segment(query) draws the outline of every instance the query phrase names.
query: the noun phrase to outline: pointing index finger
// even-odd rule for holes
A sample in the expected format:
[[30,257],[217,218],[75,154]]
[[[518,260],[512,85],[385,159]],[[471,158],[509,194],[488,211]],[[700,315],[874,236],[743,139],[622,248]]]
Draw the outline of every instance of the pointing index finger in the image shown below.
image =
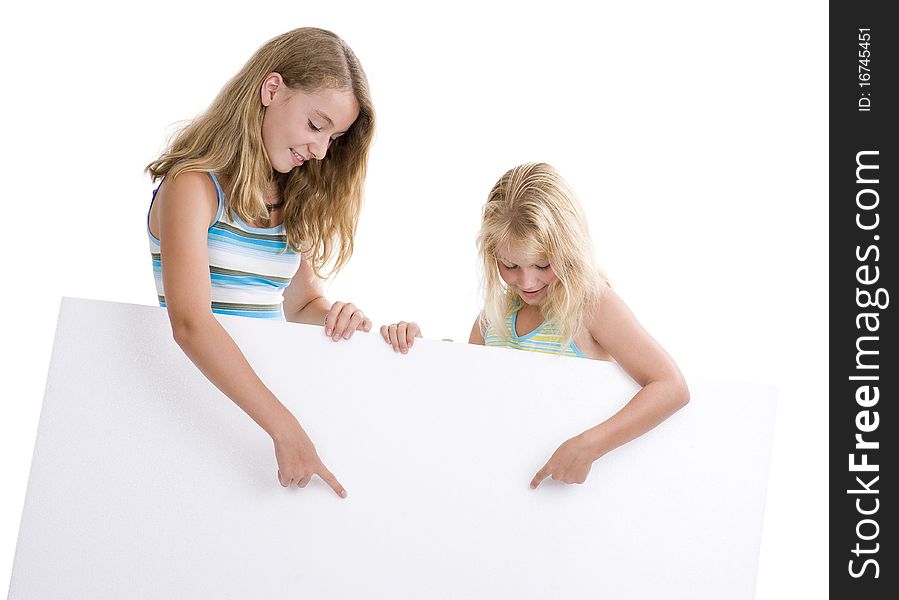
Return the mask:
[[329,485],[340,498],[347,498],[347,492],[332,473],[327,468],[323,467],[319,473],[318,472],[319,477]]
[[542,481],[548,477],[551,473],[548,462],[544,467],[539,470],[532,480],[530,484],[530,489],[536,489]]

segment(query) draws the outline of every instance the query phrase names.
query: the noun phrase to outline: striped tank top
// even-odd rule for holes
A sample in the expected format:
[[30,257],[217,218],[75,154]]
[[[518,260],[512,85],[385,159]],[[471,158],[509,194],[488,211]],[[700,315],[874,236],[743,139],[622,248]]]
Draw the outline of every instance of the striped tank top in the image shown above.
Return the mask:
[[484,335],[485,346],[504,347],[520,350],[559,355],[585,358],[585,356],[573,341],[565,345],[559,327],[555,324],[544,321],[532,331],[520,337],[516,331],[517,315],[519,311],[515,310],[512,314],[506,317],[506,324],[510,330],[510,338],[506,339],[501,336],[494,327],[488,325]]
[[[259,318],[283,320],[283,292],[299,268],[301,256],[288,247],[283,225],[269,228],[250,227],[235,214],[233,219],[226,213],[224,193],[214,173],[208,174],[215,185],[217,197],[217,210],[214,222],[208,229],[207,238],[209,267],[211,282],[211,308],[213,313]],[[160,242],[149,230],[149,212],[147,227],[155,282],[160,306],[166,307],[160,256]],[[154,200],[158,188],[153,193]]]

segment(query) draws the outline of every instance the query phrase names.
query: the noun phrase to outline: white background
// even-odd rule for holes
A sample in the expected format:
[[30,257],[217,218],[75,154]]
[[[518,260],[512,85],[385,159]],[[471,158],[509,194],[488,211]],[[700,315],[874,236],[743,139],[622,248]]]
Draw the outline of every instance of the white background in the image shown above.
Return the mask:
[[778,418],[759,570],[757,598],[824,597],[827,589],[827,289],[827,12],[821,2],[763,2],[747,5],[710,2],[593,5],[589,11],[567,3],[448,3],[437,9],[376,3],[247,3],[153,2],[135,8],[87,2],[68,4],[35,3],[4,13],[0,30],[4,115],[2,196],[7,215],[2,228],[3,402],[0,436],[3,494],[0,500],[0,583],[9,578],[59,301],[65,295],[147,304],[156,302],[144,222],[152,184],[141,169],[157,156],[177,122],[196,116],[263,41],[294,27],[308,25],[333,29],[352,45],[368,73],[379,121],[355,257],[328,289],[331,299],[351,299],[378,323],[414,318],[429,337],[465,340],[479,306],[475,241],[480,207],[496,178],[518,162],[541,160],[555,165],[579,193],[588,214],[598,258],[634,312],[691,377],[771,383],[779,390]]

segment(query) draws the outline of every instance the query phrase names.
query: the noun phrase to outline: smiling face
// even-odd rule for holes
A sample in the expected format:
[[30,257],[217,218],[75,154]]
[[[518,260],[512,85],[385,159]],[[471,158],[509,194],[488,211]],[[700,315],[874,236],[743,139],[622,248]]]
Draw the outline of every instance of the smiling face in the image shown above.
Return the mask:
[[262,125],[262,140],[273,169],[281,173],[286,173],[312,159],[323,159],[331,142],[345,133],[355,121],[359,113],[359,104],[353,92],[347,89],[324,88],[310,92],[288,88],[279,73],[271,73],[263,82],[260,92],[262,103],[266,108]]
[[510,245],[497,253],[497,265],[501,277],[511,290],[519,295],[524,302],[530,305],[539,305],[545,297],[550,285],[558,279],[548,259],[544,254],[531,252],[519,246]]

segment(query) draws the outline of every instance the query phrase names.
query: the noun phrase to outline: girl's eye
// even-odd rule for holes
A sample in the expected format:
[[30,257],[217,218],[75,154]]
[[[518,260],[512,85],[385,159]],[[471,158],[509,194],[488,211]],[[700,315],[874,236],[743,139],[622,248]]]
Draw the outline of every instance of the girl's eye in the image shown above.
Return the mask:
[[550,266],[549,264],[543,266],[537,265],[536,266],[539,270],[544,271],[542,270],[547,270]]
[[516,266],[518,265],[508,265],[504,263],[500,263],[505,269],[509,270],[513,270],[518,267]]
[[317,127],[310,119],[308,122],[310,129],[316,132],[320,132],[321,131],[321,127]]

